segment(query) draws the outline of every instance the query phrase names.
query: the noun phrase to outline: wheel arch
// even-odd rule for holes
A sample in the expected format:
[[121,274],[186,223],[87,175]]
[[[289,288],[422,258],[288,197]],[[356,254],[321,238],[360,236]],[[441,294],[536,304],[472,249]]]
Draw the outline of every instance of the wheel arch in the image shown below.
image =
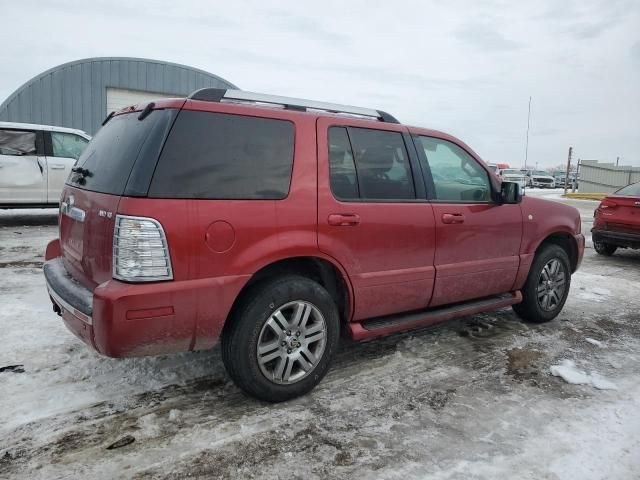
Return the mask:
[[571,272],[574,274],[578,267],[579,253],[579,249],[575,237],[569,233],[564,231],[557,231],[547,235],[547,236],[540,242],[535,251],[535,256],[547,245],[556,245],[566,251],[570,261]]
[[299,275],[314,280],[324,287],[335,301],[340,315],[341,325],[346,325],[353,314],[353,290],[347,274],[343,267],[332,258],[314,255],[303,256],[287,257],[274,260],[260,267],[243,286],[233,303],[226,320],[225,327],[233,316],[235,311],[254,287],[267,279],[290,274]]

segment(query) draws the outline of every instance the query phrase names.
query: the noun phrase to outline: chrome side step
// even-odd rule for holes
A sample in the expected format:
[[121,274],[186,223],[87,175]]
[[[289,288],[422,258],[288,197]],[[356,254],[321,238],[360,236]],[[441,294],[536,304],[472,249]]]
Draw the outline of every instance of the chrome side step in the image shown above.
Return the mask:
[[523,300],[520,291],[477,299],[452,305],[423,310],[391,315],[369,319],[356,323],[350,323],[349,327],[353,338],[357,340],[384,335],[395,332],[429,325],[439,322],[463,316],[497,309],[519,303]]

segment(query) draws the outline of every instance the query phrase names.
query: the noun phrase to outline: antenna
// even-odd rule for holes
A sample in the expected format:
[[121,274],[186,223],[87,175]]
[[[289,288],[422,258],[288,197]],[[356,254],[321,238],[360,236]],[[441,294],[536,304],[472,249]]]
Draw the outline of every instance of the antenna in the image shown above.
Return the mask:
[[526,137],[525,158],[525,170],[528,169],[528,156],[529,134],[530,126],[531,104],[532,98],[530,95],[529,99],[528,108],[527,126]]

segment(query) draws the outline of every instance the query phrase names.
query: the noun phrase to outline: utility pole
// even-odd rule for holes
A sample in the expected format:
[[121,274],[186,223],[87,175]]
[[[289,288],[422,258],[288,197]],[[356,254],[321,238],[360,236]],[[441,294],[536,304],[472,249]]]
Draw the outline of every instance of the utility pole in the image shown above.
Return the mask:
[[619,161],[620,157],[618,156],[616,160],[616,167],[619,166]]
[[529,169],[528,168],[528,148],[529,138],[530,122],[531,106],[531,102],[532,98],[530,95],[529,99],[528,110],[527,126],[526,137],[525,158],[525,170]]
[[572,147],[569,147],[566,171],[565,180],[564,192],[565,196],[567,194],[569,177],[570,171],[572,152]]

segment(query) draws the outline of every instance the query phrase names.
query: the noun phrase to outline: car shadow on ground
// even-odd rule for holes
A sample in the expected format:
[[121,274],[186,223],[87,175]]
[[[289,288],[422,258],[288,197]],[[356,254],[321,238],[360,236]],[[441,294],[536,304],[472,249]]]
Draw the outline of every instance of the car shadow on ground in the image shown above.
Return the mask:
[[57,225],[58,221],[58,209],[32,209],[28,210],[24,209],[14,210],[10,209],[0,210],[0,228],[5,227],[36,226],[46,226]]

